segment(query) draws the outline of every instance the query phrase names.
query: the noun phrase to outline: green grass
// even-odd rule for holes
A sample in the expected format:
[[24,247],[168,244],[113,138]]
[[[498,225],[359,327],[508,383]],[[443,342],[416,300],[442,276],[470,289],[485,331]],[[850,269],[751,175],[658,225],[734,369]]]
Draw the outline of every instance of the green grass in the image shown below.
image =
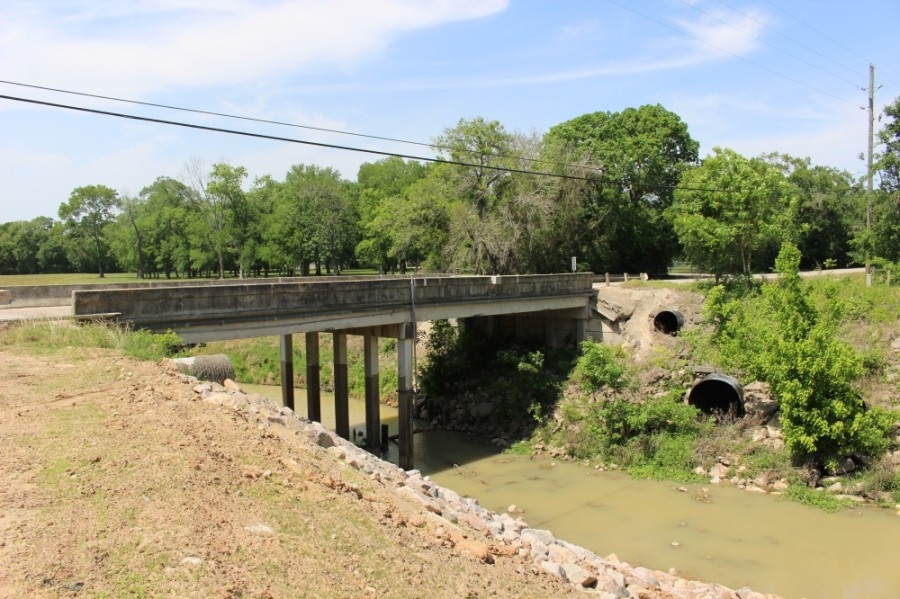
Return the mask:
[[824,491],[818,491],[803,485],[791,485],[784,493],[784,497],[792,501],[829,512],[835,512],[852,507],[855,503],[848,499],[841,498]]
[[20,345],[39,355],[45,355],[57,350],[70,347],[116,349],[142,360],[156,361],[163,358],[176,355],[180,349],[181,341],[174,333],[156,334],[145,331],[132,331],[104,323],[89,323],[77,324],[67,321],[53,320],[19,321],[0,332],[0,345]]
[[[119,273],[106,273],[101,279],[96,271],[91,273],[59,273],[24,275],[0,275],[0,288],[10,286],[53,285],[73,285],[96,284],[129,283],[163,283],[167,280],[163,278],[152,278],[138,279],[135,272]],[[376,276],[380,274],[375,269],[347,269],[341,272],[341,276]],[[195,280],[210,280],[210,278],[196,276]],[[323,273],[321,278],[329,278],[334,276]],[[190,281],[186,278],[173,279],[173,281]],[[277,273],[273,273],[269,278],[277,278]],[[234,278],[227,273],[225,279]],[[408,271],[408,276],[413,271]]]
[[113,283],[134,283],[142,280],[136,278],[136,273],[107,273],[104,278],[100,278],[97,273],[56,273],[52,274],[18,275],[0,275],[0,287],[11,286],[52,285],[67,285]]

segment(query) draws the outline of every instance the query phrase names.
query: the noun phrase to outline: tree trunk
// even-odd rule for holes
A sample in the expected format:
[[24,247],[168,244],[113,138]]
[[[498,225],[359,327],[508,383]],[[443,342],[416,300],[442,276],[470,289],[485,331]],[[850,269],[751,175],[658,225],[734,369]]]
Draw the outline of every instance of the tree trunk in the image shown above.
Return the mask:
[[224,267],[223,254],[221,251],[217,251],[218,271],[218,277],[220,280],[224,279]]

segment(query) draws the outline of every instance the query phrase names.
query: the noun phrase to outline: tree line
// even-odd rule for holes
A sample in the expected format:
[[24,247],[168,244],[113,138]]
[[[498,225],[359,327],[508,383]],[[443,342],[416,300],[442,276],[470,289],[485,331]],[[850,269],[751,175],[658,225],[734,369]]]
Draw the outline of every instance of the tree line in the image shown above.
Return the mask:
[[[679,116],[658,105],[586,114],[555,126],[542,135],[509,131],[496,121],[462,119],[433,141],[439,161],[426,163],[394,157],[363,164],[352,182],[330,167],[295,164],[280,181],[267,174],[249,182],[247,169],[230,164],[190,162],[177,177],[161,176],[131,197],[101,184],[77,187],[59,207],[58,220],[46,217],[0,224],[0,274],[133,271],[140,278],[159,278],[337,274],[350,267],[402,273],[413,267],[429,271],[489,274],[559,272],[568,270],[573,255],[581,268],[598,272],[665,273],[674,260],[687,260],[698,269],[718,276],[770,270],[783,240],[798,246],[803,268],[845,266],[866,260],[900,263],[900,98],[884,110],[876,174],[878,185],[871,197],[850,173],[777,152],[750,158],[720,147],[701,161],[698,145]],[[868,201],[873,205],[873,225],[865,227]]]

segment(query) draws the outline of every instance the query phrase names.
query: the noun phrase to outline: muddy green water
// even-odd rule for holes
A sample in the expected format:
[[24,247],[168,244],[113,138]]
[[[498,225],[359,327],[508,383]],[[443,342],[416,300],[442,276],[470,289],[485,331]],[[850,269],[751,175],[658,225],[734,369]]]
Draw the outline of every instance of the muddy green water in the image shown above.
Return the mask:
[[[489,510],[504,511],[513,503],[524,511],[523,516],[531,526],[551,530],[554,535],[604,556],[614,552],[623,561],[663,571],[673,568],[682,576],[721,583],[732,588],[748,586],[760,592],[775,593],[789,599],[897,599],[900,595],[900,517],[890,510],[862,508],[831,514],[769,496],[756,495],[725,486],[688,485],[683,493],[672,483],[634,480],[620,473],[599,472],[579,465],[542,458],[499,455],[496,448],[477,443],[463,435],[439,430],[415,435],[415,464],[437,483],[479,500]],[[351,429],[364,430],[364,403],[351,401]],[[396,410],[382,407],[382,420],[396,434]],[[245,386],[246,390],[280,398],[279,388]],[[323,396],[324,424],[333,427],[333,408]],[[298,413],[305,414],[304,390],[297,390]],[[392,446],[386,459],[397,463],[396,447]]]

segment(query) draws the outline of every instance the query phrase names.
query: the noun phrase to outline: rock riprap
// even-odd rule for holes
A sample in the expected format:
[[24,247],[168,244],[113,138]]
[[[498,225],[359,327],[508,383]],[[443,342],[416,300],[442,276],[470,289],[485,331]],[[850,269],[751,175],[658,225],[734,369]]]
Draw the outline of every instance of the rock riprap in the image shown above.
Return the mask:
[[[253,415],[261,428],[283,427],[299,436],[310,451],[325,452],[338,459],[344,466],[365,473],[371,481],[421,505],[421,518],[434,520],[433,530],[441,542],[486,563],[493,563],[495,558],[516,555],[531,561],[533,572],[543,572],[561,579],[587,593],[608,599],[659,597],[663,598],[770,599],[777,596],[759,593],[747,588],[731,589],[718,584],[685,579],[671,573],[652,570],[622,561],[614,554],[604,557],[555,537],[550,531],[531,528],[523,518],[506,513],[496,513],[483,508],[476,499],[461,496],[452,490],[440,486],[416,470],[406,471],[369,453],[325,428],[322,424],[306,420],[262,395],[244,393],[233,385],[226,386],[206,382],[184,375],[186,380],[195,384],[194,390],[204,402],[232,410],[241,410]],[[359,488],[342,482],[345,490],[363,496]]]

